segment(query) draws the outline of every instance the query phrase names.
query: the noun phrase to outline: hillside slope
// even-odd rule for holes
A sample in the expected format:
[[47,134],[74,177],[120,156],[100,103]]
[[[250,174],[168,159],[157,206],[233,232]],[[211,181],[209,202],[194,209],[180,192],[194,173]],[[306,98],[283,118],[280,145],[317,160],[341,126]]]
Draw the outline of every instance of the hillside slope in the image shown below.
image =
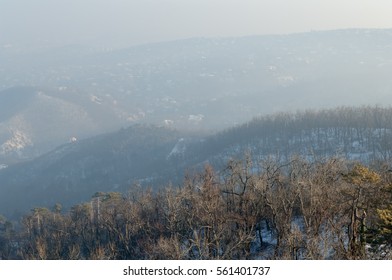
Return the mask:
[[359,108],[340,108],[331,110],[307,111],[294,114],[282,113],[257,118],[249,122],[207,137],[198,137],[163,127],[137,125],[115,132],[64,145],[32,161],[0,169],[0,212],[11,213],[16,210],[25,211],[34,206],[40,205],[51,206],[58,202],[67,206],[86,200],[97,191],[116,191],[125,192],[133,184],[139,184],[144,187],[163,187],[171,182],[176,185],[181,183],[185,175],[203,169],[206,164],[212,165],[217,170],[221,170],[232,158],[242,158],[247,152],[256,163],[271,156],[285,163],[294,156],[301,156],[309,160],[336,156],[351,160],[369,163],[380,162],[390,163],[392,158],[392,108],[368,107]]

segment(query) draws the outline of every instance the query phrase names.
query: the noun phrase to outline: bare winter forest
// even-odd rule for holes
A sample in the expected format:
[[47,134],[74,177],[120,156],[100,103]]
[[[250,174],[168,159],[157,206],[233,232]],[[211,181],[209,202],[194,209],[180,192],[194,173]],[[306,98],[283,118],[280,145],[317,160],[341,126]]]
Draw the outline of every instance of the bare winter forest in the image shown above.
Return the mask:
[[23,218],[20,227],[14,228],[10,222],[0,220],[0,255],[2,259],[391,259],[392,228],[391,219],[392,172],[386,165],[368,167],[360,164],[353,164],[341,158],[309,161],[297,156],[282,164],[271,157],[255,165],[247,154],[242,161],[233,160],[219,173],[207,164],[203,172],[187,176],[180,187],[169,186],[157,193],[135,186],[125,194],[112,192],[95,194],[90,201],[73,206],[69,212],[63,213],[60,204],[50,208],[35,208]]

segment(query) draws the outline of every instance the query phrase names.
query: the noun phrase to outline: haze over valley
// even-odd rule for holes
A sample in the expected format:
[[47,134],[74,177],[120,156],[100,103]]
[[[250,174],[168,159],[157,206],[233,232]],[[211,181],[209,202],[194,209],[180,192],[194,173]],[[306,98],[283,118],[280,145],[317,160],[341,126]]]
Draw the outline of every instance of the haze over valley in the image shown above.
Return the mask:
[[3,48],[2,56],[8,58],[0,67],[1,74],[0,111],[0,164],[7,165],[22,160],[31,159],[73,139],[80,139],[142,123],[204,133],[217,131],[246,122],[257,116],[280,112],[294,112],[298,110],[332,108],[339,106],[385,105],[390,104],[392,83],[389,77],[392,65],[392,30],[355,29],[305,33],[289,35],[259,36],[232,38],[201,38],[138,46],[116,51],[97,50],[69,47],[29,55],[12,52]]

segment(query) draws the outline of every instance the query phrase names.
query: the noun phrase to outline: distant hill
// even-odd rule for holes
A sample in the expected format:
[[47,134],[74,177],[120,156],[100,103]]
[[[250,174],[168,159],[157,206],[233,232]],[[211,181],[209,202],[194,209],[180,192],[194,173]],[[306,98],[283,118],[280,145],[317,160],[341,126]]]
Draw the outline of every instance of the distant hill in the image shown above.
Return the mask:
[[51,150],[60,144],[69,142],[71,138],[84,138],[105,132],[116,130],[123,124],[128,124],[122,120],[115,108],[105,105],[97,104],[98,100],[90,101],[94,98],[88,95],[84,96],[67,89],[48,89],[36,87],[15,87],[0,92],[0,164],[8,165],[25,160],[33,158]]
[[283,112],[293,112],[297,110],[329,108],[339,106],[392,105],[392,80],[390,76],[392,69],[392,29],[349,29],[285,35],[254,36],[234,38],[198,38],[137,46],[121,50],[111,51],[70,46],[32,54],[20,54],[10,51],[3,54],[0,72],[0,144],[7,147],[0,156],[0,164],[11,164],[22,159],[30,159],[67,142],[70,137],[83,138],[111,131],[137,123],[145,123],[191,131],[219,131],[247,121],[255,116]]
[[132,184],[139,184],[143,187],[163,187],[168,184],[180,185],[185,175],[202,169],[207,164],[211,164],[216,170],[221,170],[230,159],[243,158],[246,153],[250,154],[255,164],[269,157],[274,157],[286,163],[293,156],[302,156],[309,160],[337,156],[349,160],[369,163],[382,162],[390,164],[392,157],[392,108],[372,107],[342,107],[336,109],[273,114],[256,118],[249,122],[206,137],[200,137],[161,126],[134,125],[126,129],[63,145],[35,160],[0,169],[0,212],[10,215],[16,211],[24,212],[34,206],[51,206],[58,202],[67,206],[86,200],[98,191],[113,191],[126,192]]

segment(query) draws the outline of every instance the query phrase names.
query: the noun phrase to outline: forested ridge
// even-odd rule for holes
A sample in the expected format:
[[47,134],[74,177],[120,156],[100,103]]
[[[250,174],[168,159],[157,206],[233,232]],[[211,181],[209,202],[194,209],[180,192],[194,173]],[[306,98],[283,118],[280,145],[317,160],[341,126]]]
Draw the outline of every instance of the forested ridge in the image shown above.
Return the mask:
[[392,229],[392,175],[388,165],[382,164],[367,166],[340,158],[330,158],[316,161],[294,156],[285,163],[271,157],[255,164],[248,153],[242,160],[230,160],[222,171],[216,171],[208,164],[203,172],[187,175],[180,186],[169,186],[156,192],[136,186],[124,194],[112,192],[95,194],[90,201],[75,205],[68,211],[63,211],[59,203],[52,208],[34,208],[16,224],[1,218],[0,223],[0,258],[5,259],[391,259]]
[[287,161],[291,156],[299,154],[305,156],[315,157],[319,156],[324,157],[339,155],[349,159],[357,159],[368,162],[379,160],[390,161],[392,154],[392,107],[363,106],[361,107],[340,107],[333,109],[299,111],[295,113],[281,113],[259,116],[248,122],[225,130],[210,137],[202,146],[203,150],[227,152],[229,147],[235,147],[243,152],[250,149],[254,154],[263,156],[273,154],[278,155]]

